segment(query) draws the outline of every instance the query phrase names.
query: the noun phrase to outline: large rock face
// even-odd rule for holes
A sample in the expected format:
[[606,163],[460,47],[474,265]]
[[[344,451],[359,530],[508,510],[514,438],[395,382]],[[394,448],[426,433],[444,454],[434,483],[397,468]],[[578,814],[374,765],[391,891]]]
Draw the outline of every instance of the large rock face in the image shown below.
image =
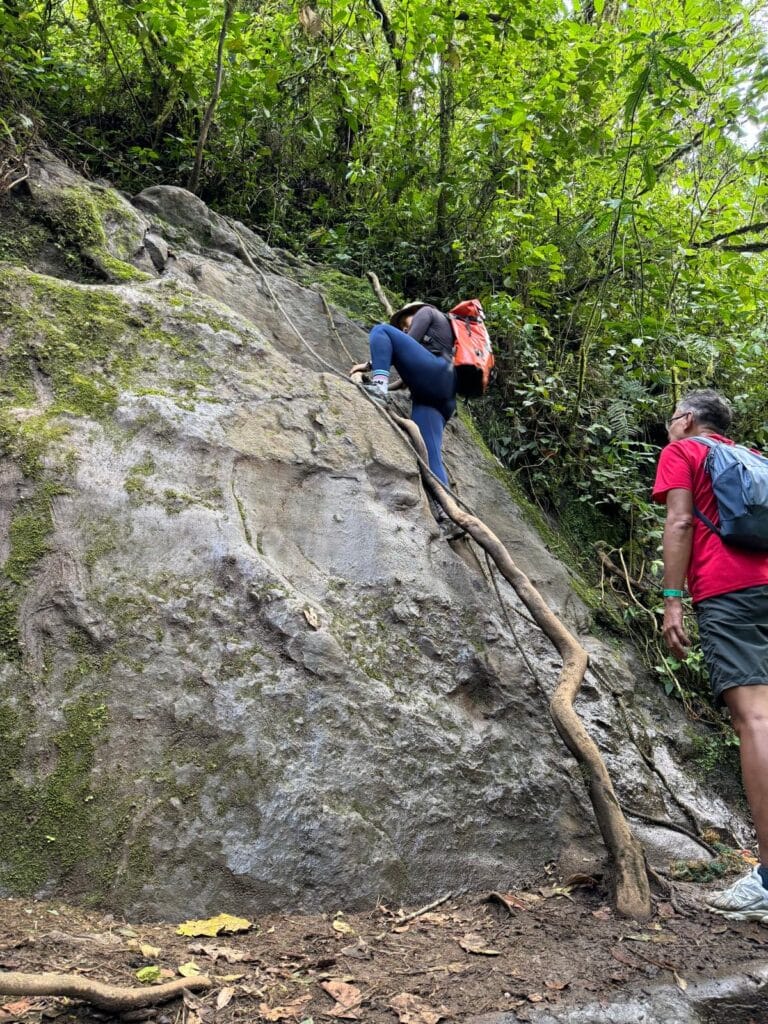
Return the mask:
[[[3,199],[0,276],[0,428],[4,453],[0,469],[0,761],[7,781],[0,796],[2,892],[85,895],[135,915],[177,917],[221,910],[358,906],[383,898],[416,901],[464,887],[505,889],[533,877],[551,860],[591,866],[602,850],[578,769],[554,732],[545,707],[559,670],[558,658],[501,580],[502,610],[482,564],[465,541],[449,546],[434,527],[411,448],[353,386],[330,371],[366,357],[366,333],[338,307],[324,307],[321,288],[352,312],[371,317],[371,301],[354,281],[272,251],[248,229],[219,217],[183,189],[153,187],[132,200],[81,180],[50,157],[34,163],[27,193]],[[744,824],[720,801],[707,796],[684,767],[694,742],[692,730],[630,659],[590,635],[591,619],[567,572],[524,518],[494,466],[458,421],[447,434],[447,462],[458,487],[591,652],[592,666],[578,706],[606,757],[622,801],[634,810],[688,827],[694,819],[740,835]],[[634,819],[651,852],[700,856],[700,850],[677,832],[646,825]]]

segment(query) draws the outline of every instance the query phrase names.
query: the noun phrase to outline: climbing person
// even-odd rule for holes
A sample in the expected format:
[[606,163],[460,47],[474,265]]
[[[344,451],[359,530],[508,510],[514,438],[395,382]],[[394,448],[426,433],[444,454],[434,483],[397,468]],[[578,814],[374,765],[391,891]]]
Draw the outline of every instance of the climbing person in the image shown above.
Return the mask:
[[720,538],[726,534],[709,470],[705,464],[709,452],[735,443],[728,437],[733,416],[729,402],[715,390],[695,390],[683,397],[666,423],[669,443],[661,452],[652,493],[654,500],[667,506],[663,542],[663,587],[664,609],[663,632],[666,644],[676,658],[686,658],[691,644],[683,620],[683,598],[686,579],[699,629],[701,645],[716,706],[726,705],[739,740],[743,782],[758,839],[760,864],[728,888],[709,894],[704,903],[710,911],[735,920],[768,920],[768,551],[734,546]]
[[[429,468],[447,488],[449,480],[442,458],[443,429],[456,410],[456,381],[453,363],[454,334],[448,318],[433,305],[422,302],[412,302],[397,310],[391,317],[389,323],[375,325],[369,335],[371,362],[352,367],[350,374],[371,370],[371,380],[363,386],[373,398],[386,402],[389,388],[390,367],[394,365],[404,384],[410,389],[412,403],[411,418],[417,426],[426,446]],[[451,522],[440,506],[435,504],[432,511],[444,530],[453,532]]]

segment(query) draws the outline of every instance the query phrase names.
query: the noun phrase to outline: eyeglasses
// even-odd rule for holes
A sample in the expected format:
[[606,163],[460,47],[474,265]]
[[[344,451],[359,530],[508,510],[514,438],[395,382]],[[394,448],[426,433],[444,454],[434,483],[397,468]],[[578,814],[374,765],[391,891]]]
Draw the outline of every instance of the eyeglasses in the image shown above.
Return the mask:
[[666,421],[666,426],[668,430],[672,423],[679,419],[689,415],[688,411],[683,413],[672,417]]

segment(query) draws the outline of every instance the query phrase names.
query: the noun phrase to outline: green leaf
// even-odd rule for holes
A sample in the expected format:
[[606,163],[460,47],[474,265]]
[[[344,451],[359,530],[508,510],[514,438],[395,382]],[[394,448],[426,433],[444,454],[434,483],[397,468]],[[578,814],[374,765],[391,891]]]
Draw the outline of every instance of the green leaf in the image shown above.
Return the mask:
[[143,984],[153,984],[159,982],[161,979],[161,968],[156,965],[150,965],[142,968],[136,971],[136,979]]
[[635,80],[625,103],[624,110],[625,124],[632,121],[639,106],[643,96],[647,89],[651,73],[651,65],[647,64],[641,71]]
[[657,174],[649,153],[643,153],[642,168],[642,173],[644,182],[647,188],[651,188],[657,183]]
[[700,92],[705,92],[706,90],[702,82],[682,63],[667,56],[662,55],[658,55],[658,60],[660,64],[667,67],[676,77],[680,79],[686,84]]

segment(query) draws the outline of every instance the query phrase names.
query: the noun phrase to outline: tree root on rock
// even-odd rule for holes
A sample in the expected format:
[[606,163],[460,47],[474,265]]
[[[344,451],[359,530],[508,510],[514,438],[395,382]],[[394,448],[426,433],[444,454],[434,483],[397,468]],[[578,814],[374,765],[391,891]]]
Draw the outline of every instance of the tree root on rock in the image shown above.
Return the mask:
[[573,702],[582,684],[588,663],[588,653],[551,610],[528,578],[516,565],[502,542],[479,518],[463,510],[430,470],[423,440],[415,423],[393,413],[387,414],[404,430],[415,448],[425,486],[451,519],[464,529],[469,536],[489,554],[504,577],[511,585],[537,624],[553,644],[563,660],[559,681],[550,703],[550,713],[561,739],[585,770],[587,789],[603,839],[612,858],[615,908],[619,914],[641,921],[649,919],[653,912],[646,864],[642,846],[633,835],[621,809],[605,764],[596,745],[573,708]]
[[179,979],[155,986],[123,987],[91,980],[74,974],[0,972],[0,991],[5,995],[40,997],[47,996],[59,996],[83,1000],[100,1009],[114,1013],[132,1011],[162,1003],[182,995],[184,990],[191,991],[209,989],[214,984],[206,975]]

